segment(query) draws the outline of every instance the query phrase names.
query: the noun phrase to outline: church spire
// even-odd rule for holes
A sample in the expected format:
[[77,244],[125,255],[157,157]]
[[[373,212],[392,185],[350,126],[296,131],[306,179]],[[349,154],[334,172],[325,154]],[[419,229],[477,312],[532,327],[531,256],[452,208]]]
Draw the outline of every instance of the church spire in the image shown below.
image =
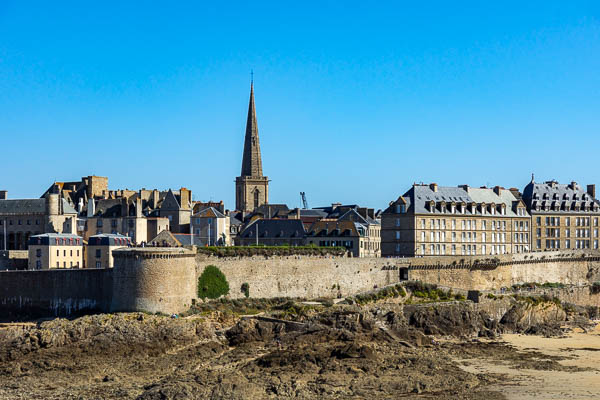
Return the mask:
[[263,177],[262,165],[257,122],[254,97],[253,84],[253,78],[252,80],[246,128],[244,148],[241,175],[242,176]]

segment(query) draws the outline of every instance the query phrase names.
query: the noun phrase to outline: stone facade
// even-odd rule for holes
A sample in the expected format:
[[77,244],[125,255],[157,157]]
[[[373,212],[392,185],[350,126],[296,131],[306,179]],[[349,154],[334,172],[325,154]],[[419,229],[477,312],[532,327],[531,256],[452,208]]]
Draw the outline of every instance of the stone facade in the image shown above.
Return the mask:
[[382,214],[382,256],[405,257],[447,255],[493,255],[513,253],[521,253],[530,251],[530,217],[523,202],[515,197],[511,191],[498,187],[492,188],[471,188],[465,185],[457,187],[439,187],[435,184],[425,185],[415,184],[410,190],[393,202]]
[[28,257],[28,270],[52,269],[83,268],[83,239],[78,236],[70,234],[43,234],[31,236],[29,240]]
[[76,234],[76,228],[77,212],[63,199],[56,194],[49,194],[39,199],[11,199],[0,200],[0,250],[26,250],[29,238],[34,235],[46,233],[55,233]]
[[131,239],[125,236],[116,234],[103,234],[99,235],[95,235],[89,238],[87,249],[86,268],[110,268],[114,267],[113,251],[131,245]]
[[534,251],[540,251],[566,249],[598,249],[600,239],[599,235],[600,203],[595,197],[595,185],[590,185],[584,190],[575,181],[568,184],[560,184],[554,180],[543,183],[536,183],[532,180],[523,190],[523,199],[532,217],[532,235],[531,246]]

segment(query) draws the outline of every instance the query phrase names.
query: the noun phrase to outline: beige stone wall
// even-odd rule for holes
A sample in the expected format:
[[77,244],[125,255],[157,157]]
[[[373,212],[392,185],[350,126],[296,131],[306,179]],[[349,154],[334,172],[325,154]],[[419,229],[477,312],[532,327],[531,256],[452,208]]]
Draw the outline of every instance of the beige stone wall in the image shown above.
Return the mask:
[[585,285],[595,280],[600,280],[600,254],[588,252],[546,252],[540,253],[505,255],[492,258],[474,257],[375,258],[269,257],[220,258],[201,255],[196,256],[196,267],[198,276],[208,264],[216,265],[224,272],[230,284],[230,297],[239,298],[243,296],[240,290],[243,282],[250,284],[250,297],[331,297],[344,296],[399,282],[399,268],[410,267],[409,278],[443,286],[467,290],[493,290],[529,282],[543,283],[548,282],[572,285]]
[[385,268],[396,265],[396,261],[379,258],[305,257],[270,257],[219,258],[200,255],[195,258],[198,277],[207,265],[214,265],[220,268],[227,277],[230,287],[230,298],[240,298],[244,296],[241,290],[241,284],[246,283],[250,284],[250,297],[304,297],[308,298],[344,296],[399,282],[399,271]]
[[[87,261],[86,268],[112,268],[114,265],[114,259],[112,253],[115,249],[123,248],[123,246],[115,246],[99,245],[95,246],[89,245],[87,249]],[[98,249],[99,253],[100,257],[98,257]]]

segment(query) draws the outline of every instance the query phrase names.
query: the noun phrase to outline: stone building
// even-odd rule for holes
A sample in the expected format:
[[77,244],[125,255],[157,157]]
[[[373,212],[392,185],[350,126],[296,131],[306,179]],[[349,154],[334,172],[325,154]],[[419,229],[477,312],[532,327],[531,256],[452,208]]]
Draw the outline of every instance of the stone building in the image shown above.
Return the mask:
[[30,236],[46,233],[57,233],[74,234],[76,230],[77,212],[68,202],[56,194],[47,194],[41,199],[7,199],[5,190],[0,197],[0,250],[26,250]]
[[313,223],[307,233],[307,244],[322,247],[345,247],[353,257],[365,257],[365,252],[367,240],[363,232],[358,229],[359,224],[349,221],[325,221],[321,220]]
[[43,197],[49,194],[59,194],[80,213],[90,199],[95,199],[106,198],[109,194],[107,177],[96,176],[81,177],[81,181],[61,182],[54,182],[46,191],[42,196]]
[[86,268],[111,268],[114,266],[113,251],[120,248],[131,246],[131,238],[118,234],[99,234],[90,237],[88,241],[87,252],[87,259]]
[[329,207],[319,207],[314,210],[323,212],[327,215],[319,219],[321,221],[337,221],[342,222],[346,221],[353,222],[356,226],[358,232],[362,238],[359,242],[360,248],[360,257],[377,257],[381,256],[381,222],[376,218],[376,214],[374,208],[361,207],[358,205],[343,205],[340,203],[334,203]]
[[542,183],[534,183],[533,176],[531,181],[523,190],[522,198],[528,209],[532,219],[532,231],[531,246],[534,251],[561,249],[598,249],[599,233],[600,203],[595,197],[595,185],[587,185],[585,190],[575,182],[568,184],[560,184],[555,181],[549,181]]
[[428,185],[416,184],[396,200],[382,213],[381,229],[382,245],[382,257],[406,257],[440,255],[459,255],[490,256],[500,254],[526,252],[530,251],[530,216],[523,201],[515,197],[511,191],[497,186],[493,188],[472,188],[466,185],[455,187],[440,187],[434,183]]
[[301,220],[295,219],[259,219],[248,224],[236,238],[236,245],[241,246],[261,245],[270,246],[279,246],[283,245],[296,246],[300,246],[305,244],[306,232]]
[[261,155],[255,105],[253,87],[253,83],[251,83],[251,89],[246,127],[244,148],[241,172],[241,176],[236,178],[236,209],[244,213],[248,213],[253,211],[260,206],[268,202],[268,190],[269,182],[268,177],[263,176]]
[[28,269],[32,270],[49,269],[83,268],[83,239],[77,235],[69,234],[46,233],[44,234],[36,235],[29,237],[29,246]]
[[230,218],[229,218],[213,207],[208,207],[194,214],[191,219],[191,224],[193,235],[201,240],[194,245],[203,246],[223,246],[232,245],[229,226]]

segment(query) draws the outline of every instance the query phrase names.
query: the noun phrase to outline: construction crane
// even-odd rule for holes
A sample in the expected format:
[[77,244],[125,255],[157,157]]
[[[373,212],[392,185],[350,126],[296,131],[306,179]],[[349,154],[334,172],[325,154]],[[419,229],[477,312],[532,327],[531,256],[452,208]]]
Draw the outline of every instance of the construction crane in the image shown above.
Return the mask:
[[301,197],[303,205],[303,209],[308,209],[308,204],[306,198],[305,192],[300,192]]

